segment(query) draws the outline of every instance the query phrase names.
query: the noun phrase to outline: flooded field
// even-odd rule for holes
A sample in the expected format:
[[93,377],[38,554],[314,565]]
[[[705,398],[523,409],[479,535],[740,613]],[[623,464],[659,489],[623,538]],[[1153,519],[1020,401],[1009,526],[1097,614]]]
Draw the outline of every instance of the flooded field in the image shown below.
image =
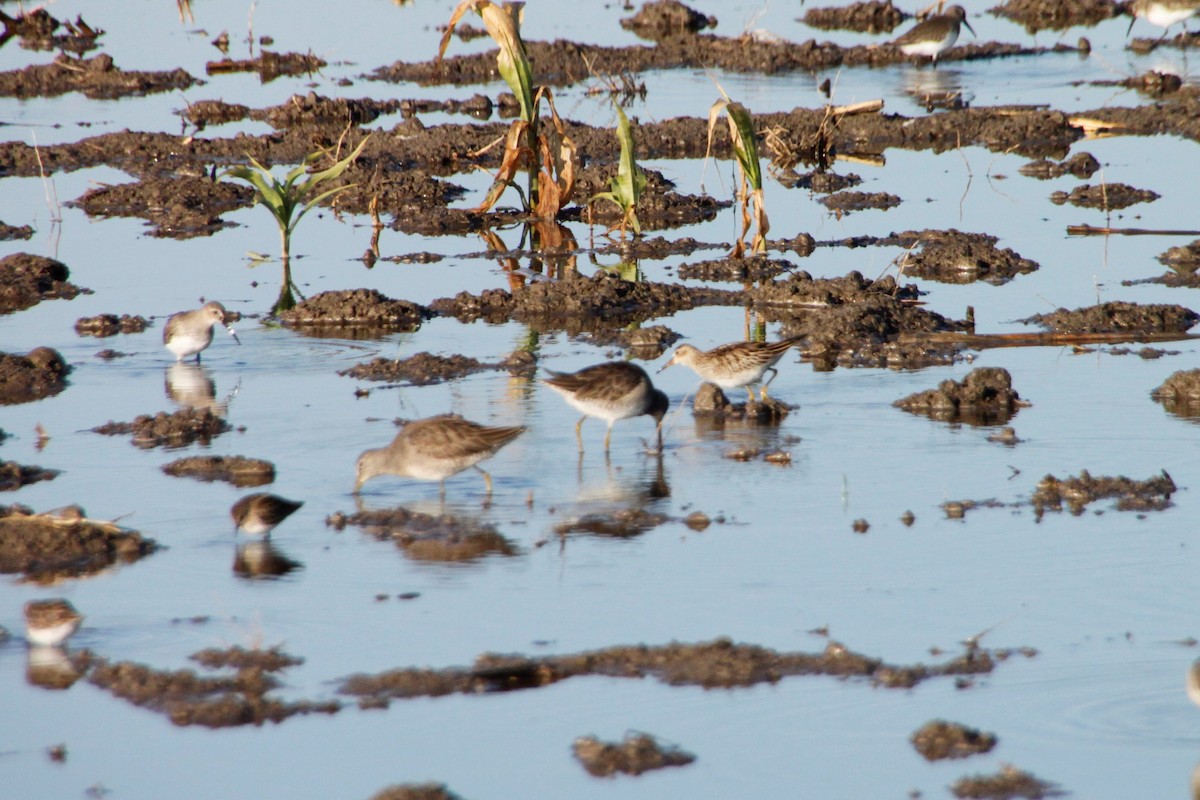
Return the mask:
[[[1024,22],[970,3],[958,39],[934,64],[891,43],[918,22],[887,3],[648,5],[528,2],[520,29],[536,85],[551,88],[532,125],[496,68],[496,42],[469,9],[437,58],[455,3],[352,0],[334,10],[272,2],[106,7],[64,1],[20,18],[10,3],[0,61],[0,472],[0,626],[0,780],[13,797],[729,797],[733,796],[1190,797],[1200,783],[1194,511],[1200,476],[1200,379],[1194,365],[1200,233],[1200,95],[1190,66],[1200,35],[1160,28],[1121,3],[1008,3]],[[678,350],[788,339],[766,393],[729,374],[723,392],[700,379],[704,363]],[[311,156],[314,207],[294,225],[285,270],[279,225],[252,189],[252,158],[280,180]],[[747,110],[767,221],[738,205],[742,176],[727,120]],[[219,302],[199,364],[163,346],[170,315]],[[599,391],[624,394],[582,416],[545,379],[612,361]],[[635,207],[641,236],[612,200],[588,201],[634,162],[647,178]],[[399,424],[451,413],[508,434],[438,424],[424,440]],[[61,598],[70,606],[41,606],[33,635],[62,644],[27,644],[25,603]],[[230,510],[256,492],[304,503],[294,510],[262,501]],[[531,208],[529,157],[547,166]],[[383,448],[383,470],[356,468],[364,451]],[[489,199],[494,176],[508,164],[514,186]],[[622,154],[622,108],[637,146]]]

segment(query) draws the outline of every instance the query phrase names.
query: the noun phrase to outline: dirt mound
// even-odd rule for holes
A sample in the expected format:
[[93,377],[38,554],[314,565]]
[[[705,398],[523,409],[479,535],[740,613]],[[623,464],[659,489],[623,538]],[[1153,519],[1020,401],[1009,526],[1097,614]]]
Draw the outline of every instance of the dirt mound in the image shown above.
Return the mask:
[[91,431],[104,435],[114,435],[133,434],[132,445],[146,449],[162,446],[173,449],[186,446],[197,441],[207,446],[213,438],[232,429],[228,423],[210,409],[185,408],[173,413],[161,412],[155,415],[140,415],[131,422],[121,423],[111,422],[92,428]]
[[462,800],[461,796],[451,791],[444,784],[426,783],[424,784],[404,784],[387,787],[372,796],[369,800]]
[[53,512],[37,514],[27,507],[14,505],[0,509],[0,573],[19,573],[32,580],[46,582],[95,574],[118,563],[131,563],[159,549],[156,542],[134,531],[122,528],[112,523],[87,519],[82,509],[72,506]]
[[633,16],[619,20],[621,27],[631,31],[640,37],[652,41],[657,41],[672,37],[693,35],[706,28],[716,28],[718,22],[716,17],[702,14],[676,0],[654,0],[644,4],[640,10]]
[[1011,375],[1005,368],[980,368],[973,369],[960,383],[948,378],[935,389],[919,392],[897,401],[893,405],[911,413],[924,415],[936,420],[948,422],[964,422],[974,425],[1001,425],[1007,423],[1020,407],[1029,405],[1020,400],[1018,393],[1012,387]]
[[1052,313],[1034,315],[1018,321],[1028,324],[1037,324],[1051,331],[1066,333],[1182,333],[1193,327],[1200,318],[1197,313],[1179,305],[1161,304],[1142,305],[1121,301],[1114,301],[1095,306],[1085,307],[1073,310],[1060,309]]
[[1061,480],[1048,474],[1038,485],[1031,499],[1037,516],[1041,517],[1047,510],[1062,511],[1064,503],[1073,515],[1081,515],[1088,504],[1104,498],[1117,498],[1116,510],[1132,511],[1163,510],[1171,506],[1171,495],[1178,489],[1167,472],[1143,481],[1137,481],[1124,476],[1110,477],[1106,476],[1094,477],[1086,469],[1078,476]]
[[84,317],[77,320],[74,327],[79,336],[90,336],[101,338],[122,334],[140,333],[145,331],[149,324],[145,317],[125,315],[118,316],[114,314],[102,314],[92,317]]
[[642,535],[652,530],[670,519],[667,515],[636,508],[632,508],[609,512],[590,513],[555,526],[554,532],[560,536],[575,534],[588,534],[600,536],[620,538],[630,538]]
[[218,481],[226,481],[238,487],[254,487],[272,483],[275,478],[275,469],[273,464],[268,461],[240,456],[193,456],[178,459],[162,467],[163,472],[174,477],[188,477],[207,482]]
[[1124,13],[1126,4],[1115,0],[1036,0],[1007,0],[1007,2],[989,9],[992,14],[1008,18],[1024,27],[1031,34],[1044,30],[1062,30],[1075,26],[1093,26]]
[[0,259],[0,314],[6,314],[32,307],[42,300],[53,299],[72,299],[81,293],[91,293],[68,282],[69,270],[65,264],[54,259],[23,253],[16,253]]
[[199,236],[207,236],[233,224],[220,219],[220,215],[236,209],[253,205],[254,193],[250,188],[201,176],[180,175],[176,176],[147,176],[138,182],[104,186],[90,189],[67,205],[80,208],[90,217],[137,217],[145,219],[152,226],[149,235],[157,237],[183,239]]
[[415,331],[431,315],[429,309],[407,301],[390,299],[372,288],[341,291],[327,291],[300,302],[295,308],[280,313],[279,318],[284,324],[311,335],[350,338],[379,336],[396,331]]
[[693,403],[693,411],[696,416],[719,422],[730,421],[741,421],[764,425],[777,425],[795,408],[769,396],[762,400],[748,398],[746,403],[732,403],[718,385],[705,382],[697,390]]
[[848,30],[872,34],[889,33],[912,16],[894,7],[891,0],[866,0],[839,8],[812,8],[807,10],[801,20],[807,25],[824,30]]
[[1151,392],[1151,397],[1162,404],[1168,412],[1185,417],[1200,417],[1200,369],[1176,371]]
[[965,758],[974,755],[990,752],[998,742],[995,734],[983,732],[967,726],[942,720],[935,720],[925,724],[911,735],[911,741],[916,750],[928,761]]
[[326,524],[340,531],[347,525],[359,526],[366,533],[382,541],[391,539],[411,558],[418,561],[460,562],[476,560],[489,555],[515,556],[518,551],[514,544],[497,532],[494,526],[469,518],[446,515],[431,515],[399,508],[385,510],[363,511],[347,516],[339,512],[327,518]]
[[406,359],[388,359],[380,357],[368,362],[362,362],[348,369],[339,371],[339,375],[368,380],[379,381],[401,382],[415,386],[431,385],[486,370],[505,370],[518,375],[530,375],[536,370],[536,357],[528,351],[521,350],[511,353],[503,362],[487,363],[463,355],[441,356],[423,352]]
[[289,76],[311,74],[326,66],[325,61],[311,54],[291,53],[279,53],[261,49],[258,57],[240,60],[227,58],[206,64],[206,74],[211,75],[239,72],[257,72],[262,83],[267,83],[281,76]]
[[1028,772],[1023,771],[1010,764],[1004,764],[998,773],[991,775],[978,775],[960,778],[949,787],[952,793],[958,798],[1029,798],[1033,800],[1063,796],[1068,793],[1058,788],[1057,784],[1043,780]]
[[1055,161],[1044,159],[1030,162],[1019,168],[1019,172],[1027,177],[1043,180],[1054,179],[1068,173],[1085,180],[1101,168],[1098,161],[1091,153],[1081,152],[1063,161]]
[[1003,285],[1019,274],[1028,274],[1040,268],[1037,262],[1024,258],[1011,249],[996,247],[997,237],[986,234],[966,233],[951,229],[946,231],[909,232],[895,235],[901,242],[920,243],[920,251],[907,253],[901,258],[902,271],[922,278],[960,285],[982,280],[992,285]]
[[609,777],[619,772],[630,775],[640,775],[645,772],[675,766],[684,766],[695,761],[697,756],[673,746],[662,745],[652,735],[629,733],[622,742],[603,742],[593,736],[578,737],[572,744],[573,754],[590,774],[597,777]]
[[848,213],[854,211],[873,209],[878,210],[887,210],[899,205],[902,201],[898,196],[884,192],[867,193],[852,191],[840,191],[821,198],[817,201],[827,208],[838,213]]
[[22,465],[12,461],[0,461],[0,491],[14,491],[26,485],[45,480],[52,480],[59,474],[59,470],[47,469],[33,465]]
[[1077,187],[1070,192],[1056,191],[1050,195],[1051,201],[1058,205],[1069,203],[1077,207],[1092,208],[1106,210],[1120,210],[1139,203],[1150,202],[1159,199],[1160,195],[1153,191],[1137,189],[1126,184],[1115,183],[1096,185],[1084,185]]
[[719,281],[743,283],[770,280],[784,272],[792,270],[795,266],[783,259],[773,259],[762,257],[727,258],[680,264],[677,274],[681,279],[711,282]]
[[34,401],[58,394],[66,388],[66,377],[72,369],[57,351],[47,347],[39,347],[24,355],[11,354],[0,352],[0,405],[10,405]]
[[101,53],[89,59],[72,57],[61,52],[50,65],[32,65],[16,71],[0,72],[0,96],[21,98],[58,96],[70,92],[80,92],[90,99],[110,99],[186,89],[195,84],[195,79],[180,67],[171,71],[151,72],[123,71],[116,67],[111,57]]

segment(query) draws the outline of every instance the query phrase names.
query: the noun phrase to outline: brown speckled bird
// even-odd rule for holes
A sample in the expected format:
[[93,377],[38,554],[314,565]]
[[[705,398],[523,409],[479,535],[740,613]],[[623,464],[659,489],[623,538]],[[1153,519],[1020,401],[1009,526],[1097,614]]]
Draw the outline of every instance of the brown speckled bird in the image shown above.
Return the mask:
[[651,415],[657,423],[658,446],[661,451],[663,418],[669,409],[669,400],[665,394],[654,387],[649,376],[640,366],[627,362],[608,362],[584,368],[574,373],[563,373],[547,370],[551,376],[543,381],[563,397],[571,406],[584,414],[575,427],[580,453],[583,449],[581,426],[588,416],[607,420],[608,426],[605,438],[605,452],[609,451],[612,428],[615,421],[643,415]]
[[235,528],[252,535],[269,535],[272,530],[303,505],[303,501],[294,501],[268,493],[255,493],[239,499],[231,508],[231,516],[235,524]]
[[754,395],[749,386],[761,381],[766,371],[773,374],[761,388],[761,398],[766,399],[767,388],[778,373],[774,366],[788,350],[805,338],[800,336],[769,343],[761,342],[738,342],[722,345],[706,352],[687,344],[679,346],[672,357],[659,371],[660,372],[677,363],[687,365],[704,380],[716,384],[725,390],[746,386],[750,401],[754,401]]

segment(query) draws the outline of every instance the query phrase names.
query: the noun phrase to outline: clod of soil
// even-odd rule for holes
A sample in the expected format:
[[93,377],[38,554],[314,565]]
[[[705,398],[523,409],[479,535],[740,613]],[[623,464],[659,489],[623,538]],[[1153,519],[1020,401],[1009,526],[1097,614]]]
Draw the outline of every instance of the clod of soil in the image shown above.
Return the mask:
[[459,562],[476,560],[491,555],[513,556],[518,553],[517,547],[498,532],[494,526],[470,518],[445,515],[436,516],[399,508],[394,509],[361,511],[348,516],[339,512],[326,518],[326,524],[341,532],[347,524],[359,526],[366,533],[381,541],[392,539],[410,558],[419,561]]
[[680,278],[687,280],[691,279],[709,282],[719,281],[743,283],[771,280],[783,272],[792,270],[794,265],[783,259],[771,259],[763,257],[725,258],[692,263],[685,263],[679,266],[677,273]]
[[55,349],[39,346],[25,355],[11,354],[0,352],[0,405],[10,405],[34,401],[58,394],[67,387],[66,377],[72,369]]
[[387,787],[373,795],[369,800],[463,800],[461,796],[451,791],[444,784],[426,783],[424,784],[404,784]]
[[[965,233],[953,229],[945,231],[927,231],[919,234],[920,251],[906,253],[901,260],[903,273],[946,283],[963,284],[981,281],[994,285],[1003,285],[1019,274],[1028,274],[1040,268],[1037,262],[1024,258],[1011,249],[995,247],[999,238],[987,234]],[[899,234],[897,238],[906,239],[910,234]]]
[[1157,257],[1160,262],[1177,272],[1193,274],[1200,270],[1200,240],[1196,240],[1188,244],[1170,248]]
[[823,30],[848,30],[872,34],[889,33],[912,16],[894,7],[891,0],[866,0],[839,8],[813,8],[806,11],[802,19],[806,25]]
[[218,125],[241,120],[249,116],[250,108],[244,105],[230,103],[220,100],[199,100],[188,104],[186,108],[178,113],[199,130],[203,130],[209,125]]
[[676,0],[654,0],[644,4],[640,10],[633,16],[619,20],[621,27],[631,31],[640,37],[652,41],[657,41],[668,38],[693,35],[706,28],[716,28],[718,22],[716,17],[702,14]]
[[92,432],[107,435],[133,434],[132,444],[140,448],[147,449],[162,446],[169,448],[179,448],[197,441],[207,446],[214,437],[231,430],[229,424],[210,409],[185,408],[170,414],[162,411],[153,416],[141,415],[131,422],[123,423],[111,422],[92,428]]
[[12,461],[0,461],[0,491],[14,491],[26,485],[45,480],[51,480],[60,474],[58,470],[46,469],[33,465],[22,465]]
[[174,477],[188,477],[207,482],[226,481],[238,487],[254,487],[272,483],[275,478],[275,467],[270,461],[239,456],[191,456],[178,459],[162,467],[163,472]]
[[573,754],[590,774],[596,777],[611,777],[617,772],[636,776],[648,771],[677,766],[684,766],[695,761],[696,756],[677,747],[662,745],[652,735],[629,733],[622,742],[604,742],[593,736],[581,736],[572,743]]
[[191,670],[167,671],[132,662],[112,662],[96,656],[88,674],[89,683],[137,706],[166,715],[175,725],[219,728],[280,722],[292,716],[314,713],[334,714],[342,705],[336,701],[309,701],[287,702],[266,695],[281,683],[268,673],[301,662],[274,649],[262,651],[247,651],[234,647],[225,658],[215,651],[205,651],[192,657],[217,667],[233,667],[237,672],[231,676],[215,677],[202,676]]
[[1000,772],[992,775],[978,775],[961,778],[950,786],[951,792],[957,797],[964,800],[1011,800],[1015,798],[1027,798],[1031,800],[1063,796],[1067,794],[1055,784],[1038,778],[1032,774],[1018,769],[1014,766],[1006,764],[1001,767]]
[[[654,169],[644,169],[647,184],[636,207],[638,218],[643,231],[650,231],[696,224],[715,219],[719,210],[730,206],[731,202],[706,195],[689,195],[674,191],[676,185]],[[606,164],[601,166],[583,168],[577,171],[574,193],[581,203],[599,192],[611,190],[610,180],[617,174],[616,164]],[[623,213],[616,204],[606,201],[599,201],[580,208],[566,208],[561,218],[565,220],[579,220],[616,227],[622,221]]]
[[463,355],[441,356],[423,352],[406,359],[388,359],[379,357],[338,372],[338,374],[364,380],[400,382],[415,386],[431,385],[454,379],[485,370],[505,370],[517,375],[531,375],[536,369],[536,357],[529,351],[519,350],[513,352],[502,362],[486,363]]
[[93,317],[84,317],[77,320],[75,324],[75,330],[81,336],[93,336],[99,338],[114,336],[120,333],[127,334],[144,332],[149,323],[144,317],[125,315],[118,316],[114,314],[101,314]]
[[1064,333],[1123,333],[1127,332],[1151,334],[1160,333],[1182,333],[1193,327],[1200,318],[1197,313],[1179,305],[1161,304],[1142,305],[1121,301],[1114,301],[1095,306],[1085,307],[1069,311],[1064,309],[1045,314],[1038,314],[1018,321],[1028,324],[1037,324],[1049,330]]
[[0,314],[6,314],[32,307],[44,299],[72,299],[81,293],[91,293],[68,282],[69,270],[65,264],[54,259],[23,253],[15,253],[0,259]]
[[0,241],[6,241],[22,239],[25,240],[31,239],[34,231],[32,227],[28,225],[18,226],[12,226],[0,221]]
[[947,759],[959,759],[991,751],[997,742],[997,738],[994,734],[985,732],[963,725],[942,720],[934,720],[927,723],[912,734],[911,740],[916,750],[928,761]]
[[156,541],[109,522],[86,519],[85,513],[76,506],[39,514],[24,506],[14,505],[0,509],[0,574],[20,573],[35,581],[52,582],[58,579],[91,575],[119,563],[131,563],[159,549]]
[[72,57],[61,52],[50,65],[30,65],[20,70],[0,72],[0,96],[23,98],[38,97],[52,97],[76,91],[91,99],[110,99],[186,89],[195,84],[195,79],[185,71],[178,68],[169,72],[125,72],[115,66],[112,58],[105,54],[99,54],[89,59]]
[[341,291],[327,291],[300,302],[295,308],[280,313],[279,318],[285,324],[303,333],[315,336],[350,338],[371,338],[397,331],[411,332],[417,330],[425,319],[431,316],[429,309],[408,301],[390,299],[372,288]]
[[1077,187],[1070,192],[1056,191],[1050,195],[1050,200],[1058,206],[1068,202],[1074,206],[1107,210],[1120,210],[1138,203],[1151,202],[1158,199],[1160,195],[1153,191],[1137,189],[1126,184],[1115,183],[1096,185],[1084,185]]
[[1050,474],[1040,481],[1031,499],[1036,515],[1040,518],[1047,510],[1062,511],[1064,503],[1073,515],[1081,515],[1088,504],[1104,498],[1117,498],[1116,510],[1132,511],[1163,510],[1171,506],[1171,495],[1178,489],[1170,476],[1164,471],[1159,475],[1143,481],[1137,481],[1123,476],[1113,477],[1093,477],[1085,470],[1077,477],[1070,477],[1062,481]]
[[1151,392],[1151,397],[1162,404],[1168,412],[1184,417],[1200,417],[1200,369],[1176,371]]
[[1178,92],[1183,86],[1183,79],[1177,74],[1170,72],[1163,72],[1151,70],[1141,75],[1129,77],[1119,83],[1125,87],[1134,89],[1150,97],[1161,97]]
[[671,519],[666,515],[635,508],[631,508],[610,512],[600,512],[586,514],[576,519],[556,525],[553,531],[560,536],[578,533],[619,538],[632,538],[646,533]]
[[326,66],[325,61],[311,54],[287,53],[278,53],[262,50],[259,56],[253,59],[237,60],[228,58],[206,64],[206,73],[210,75],[240,72],[258,72],[261,82],[265,84],[281,76],[308,74],[315,72]]
[[193,654],[188,658],[209,669],[233,668],[238,670],[253,668],[268,672],[280,672],[290,667],[304,664],[304,658],[292,656],[274,647],[265,650],[259,649],[248,650],[235,645],[223,650],[209,648]]
[[862,177],[853,173],[843,176],[823,170],[815,170],[807,173],[800,174],[793,171],[784,171],[777,176],[781,183],[788,188],[797,188],[806,189],[819,194],[829,194],[862,184]]
[[576,676],[593,675],[642,679],[651,677],[671,686],[700,686],[706,688],[748,687],[763,683],[775,683],[788,676],[819,675],[866,678],[874,685],[890,688],[910,688],[928,679],[989,673],[1008,651],[991,652],[975,647],[942,664],[893,665],[852,652],[833,641],[820,653],[781,653],[758,645],[738,644],[723,638],[696,644],[684,644],[617,646],[580,653],[535,657],[483,653],[471,668],[453,667],[436,670],[424,668],[398,668],[374,675],[360,674],[345,678],[337,691],[358,698],[361,707],[385,707],[390,700],[540,688]]
[[1081,152],[1061,162],[1044,159],[1030,162],[1019,168],[1019,172],[1027,177],[1043,180],[1057,178],[1069,173],[1080,179],[1086,179],[1099,170],[1101,165],[1093,155],[1087,152]]
[[1011,375],[1005,368],[980,368],[973,369],[960,383],[948,378],[935,389],[919,392],[897,401],[893,405],[911,413],[924,415],[936,420],[948,422],[964,422],[974,425],[986,425],[1005,424],[1021,407],[1029,404],[1021,401],[1017,392],[1013,389]]
[[[78,55],[95,48],[97,40],[105,31],[92,28],[78,15],[75,22],[60,22],[42,7],[29,11],[20,11],[14,16],[0,15],[4,30],[0,38],[0,42],[5,42],[14,37],[19,38],[22,49],[37,51],[57,50],[71,52]],[[66,28],[66,34],[54,34],[61,26]]]
[[715,384],[704,382],[697,391],[693,403],[693,414],[718,423],[729,421],[742,421],[762,425],[778,425],[790,412],[796,406],[791,406],[769,396],[763,400],[747,398],[747,403],[735,403],[729,400],[721,388]]
[[87,190],[83,195],[66,205],[82,209],[89,217],[137,217],[146,219],[151,227],[148,235],[164,238],[184,239],[210,235],[233,224],[221,219],[219,215],[253,205],[254,193],[250,188],[226,181],[215,181],[206,176],[188,175],[146,175],[139,182],[102,186]]
[[989,10],[993,14],[1008,18],[1024,27],[1031,34],[1044,30],[1062,30],[1076,26],[1093,26],[1124,13],[1126,4],[1112,0],[1074,0],[1067,2],[1060,0],[1006,0],[1008,1]]
[[817,200],[827,208],[840,214],[854,211],[870,209],[887,210],[900,204],[902,199],[895,195],[884,192],[867,193],[854,191],[841,191],[823,197]]
[[[382,115],[394,113],[405,108],[405,101],[391,100],[328,98],[311,91],[304,95],[294,95],[282,104],[260,111],[246,111],[251,119],[267,122],[277,130],[299,125],[335,124],[340,126],[351,125],[359,126],[369,124]],[[231,109],[223,111],[224,116],[233,113]]]

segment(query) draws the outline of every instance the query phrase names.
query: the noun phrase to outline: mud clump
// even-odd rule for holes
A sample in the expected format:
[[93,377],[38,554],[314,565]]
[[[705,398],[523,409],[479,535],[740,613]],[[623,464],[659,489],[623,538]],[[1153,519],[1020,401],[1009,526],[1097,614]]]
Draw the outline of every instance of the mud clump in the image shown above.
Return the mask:
[[506,370],[515,375],[531,375],[536,369],[536,358],[531,352],[521,350],[513,352],[503,362],[487,363],[463,355],[441,356],[423,352],[406,359],[388,359],[380,357],[338,372],[339,375],[368,380],[400,382],[415,386],[431,385],[487,370]]
[[65,264],[54,259],[23,253],[15,253],[0,259],[0,314],[6,314],[32,307],[44,299],[72,299],[81,293],[91,293],[69,282],[69,269]]
[[328,98],[310,91],[305,95],[294,95],[279,106],[272,107],[263,112],[255,111],[249,113],[250,118],[267,122],[277,129],[300,125],[325,125],[329,124],[362,126],[373,122],[381,115],[394,113],[405,107],[404,101],[395,100],[379,101],[370,99]]
[[887,210],[901,204],[901,198],[895,195],[884,192],[867,193],[854,191],[840,191],[821,198],[817,201],[830,210],[842,214],[854,211],[873,209],[878,210]]
[[19,70],[0,73],[0,96],[22,98],[58,96],[70,92],[79,92],[91,99],[110,99],[187,89],[195,84],[195,79],[183,69],[158,72],[123,71],[116,67],[111,57],[101,53],[89,59],[72,57],[61,52],[50,65],[32,65]]
[[36,514],[27,507],[15,505],[0,509],[0,573],[9,574],[17,573],[35,581],[46,582],[95,574],[118,563],[131,563],[158,550],[157,542],[134,531],[122,528],[112,523],[87,519],[82,509],[72,505],[55,512]]
[[238,60],[228,58],[206,64],[206,73],[210,75],[240,72],[258,72],[261,83],[267,83],[279,77],[314,73],[327,65],[325,61],[311,54],[283,53],[262,50],[257,58]]
[[1173,247],[1165,251],[1157,257],[1160,262],[1178,272],[1193,274],[1200,270],[1200,239],[1185,245]]
[[112,662],[96,656],[87,677],[91,684],[133,704],[166,715],[174,725],[220,728],[281,722],[292,716],[314,713],[333,714],[340,710],[341,704],[335,701],[319,702],[286,702],[267,695],[281,684],[271,673],[302,662],[275,649],[248,651],[235,647],[223,656],[219,651],[204,651],[192,657],[211,668],[229,667],[236,670],[234,675],[217,677],[199,675],[193,670],[167,671],[132,662]]
[[13,226],[0,221],[0,241],[5,241],[22,239],[25,240],[31,239],[34,232],[33,228],[29,225],[17,226]]
[[574,520],[556,525],[554,530],[557,535],[564,536],[577,533],[618,538],[632,538],[647,533],[670,519],[667,515],[636,508],[632,508],[604,513],[588,513]]
[[806,11],[802,19],[806,25],[823,30],[848,30],[872,34],[889,33],[911,16],[893,6],[891,0],[867,0],[863,2],[857,2],[842,8],[813,8]]
[[1003,424],[1009,421],[1019,408],[1026,405],[1013,388],[1010,372],[1002,368],[979,368],[972,370],[961,383],[947,378],[938,388],[915,393],[892,404],[910,413],[923,415],[939,421],[985,425]]
[[1026,324],[1037,324],[1051,331],[1074,334],[1087,333],[1127,333],[1160,334],[1182,333],[1193,327],[1200,318],[1197,313],[1179,305],[1163,304],[1141,305],[1120,300],[1099,305],[1070,310],[1062,309],[1046,314],[1039,314],[1020,320]]
[[359,526],[366,533],[381,541],[392,539],[408,557],[418,561],[469,562],[491,555],[512,556],[518,552],[515,545],[499,533],[494,526],[469,518],[446,515],[431,515],[399,508],[385,510],[361,511],[348,516],[338,512],[326,518],[326,524],[339,532],[349,525]]
[[130,334],[144,332],[150,323],[139,315],[133,316],[127,315],[101,314],[93,317],[84,317],[77,320],[74,327],[79,336],[91,336],[99,338],[110,337],[119,334]]
[[146,449],[162,446],[173,449],[186,446],[198,441],[206,446],[213,438],[232,429],[229,424],[210,409],[199,409],[185,408],[170,414],[162,411],[153,416],[142,415],[127,423],[110,422],[91,429],[95,433],[106,435],[116,435],[133,434],[132,445]]
[[730,401],[721,388],[715,384],[704,382],[699,388],[693,401],[693,414],[715,423],[722,423],[728,421],[740,421],[763,425],[777,425],[795,408],[769,396],[760,400],[747,395],[747,403],[734,403]]
[[996,735],[962,725],[941,720],[934,720],[924,725],[911,735],[911,741],[916,750],[928,761],[947,759],[959,759],[991,751],[997,743]]
[[33,465],[22,465],[12,461],[0,461],[0,492],[7,491],[14,491],[26,485],[45,480],[52,480],[59,474],[59,470],[47,469]]
[[1044,159],[1030,162],[1019,168],[1019,172],[1027,177],[1043,180],[1053,179],[1069,173],[1080,179],[1086,179],[1099,170],[1101,165],[1091,153],[1081,152],[1063,161],[1055,161]]
[[424,784],[404,784],[387,787],[373,795],[369,800],[462,800],[461,796],[451,791],[444,784],[426,783]]
[[[996,247],[997,237],[986,234],[966,233],[951,229],[947,231],[926,231],[914,240],[922,245],[920,252],[908,252],[901,260],[903,273],[954,285],[982,281],[996,286],[1006,284],[1017,275],[1031,273],[1039,268],[1037,262],[1024,258],[1011,249]],[[908,236],[900,233],[899,238],[904,239]]]
[[1126,4],[1112,0],[1073,0],[1067,3],[1060,0],[1006,0],[1008,1],[989,10],[993,14],[1007,18],[1025,27],[1028,33],[1034,34],[1041,30],[1062,30],[1076,26],[1091,26],[1124,13]]
[[58,394],[67,387],[66,377],[72,369],[57,351],[47,347],[39,347],[24,355],[11,354],[0,352],[0,405],[10,405],[35,401]]
[[275,478],[275,467],[270,461],[239,456],[192,456],[178,459],[162,467],[163,472],[174,477],[188,477],[207,482],[224,481],[243,488],[260,486],[272,483]]
[[1064,504],[1075,517],[1082,514],[1087,505],[1100,499],[1117,498],[1116,510],[1127,511],[1163,510],[1171,506],[1171,496],[1177,488],[1170,476],[1165,472],[1141,482],[1123,476],[1113,477],[1093,477],[1085,470],[1077,477],[1070,477],[1062,481],[1050,474],[1040,481],[1030,501],[1039,519],[1047,510],[1062,511]]
[[1061,191],[1056,191],[1050,195],[1051,202],[1060,205],[1067,203],[1080,207],[1107,210],[1120,210],[1139,203],[1150,202],[1159,199],[1160,195],[1150,190],[1143,190],[1119,183],[1112,184],[1088,185],[1077,187],[1069,193]]
[[649,771],[671,767],[688,765],[696,760],[696,756],[677,747],[661,745],[652,735],[629,733],[622,742],[604,742],[593,736],[578,737],[572,744],[573,754],[581,763],[588,773],[596,777],[610,777],[619,772],[625,774],[637,776]]
[[219,100],[200,100],[190,103],[183,111],[179,112],[182,117],[193,125],[199,130],[203,130],[209,125],[219,125],[244,119],[250,115],[250,107],[245,105],[229,103]]
[[657,41],[668,38],[693,35],[707,28],[716,28],[718,22],[716,17],[702,14],[676,0],[654,0],[644,4],[638,12],[632,16],[620,20],[621,27],[634,33],[639,37],[652,41]]
[[993,775],[978,775],[960,778],[950,786],[951,792],[958,798],[965,800],[1010,800],[1014,798],[1027,798],[1031,800],[1063,796],[1067,794],[1055,784],[1038,778],[1032,774],[1007,764],[1002,766],[1000,772]]
[[234,224],[222,220],[219,215],[253,205],[254,192],[247,187],[194,175],[147,176],[138,182],[105,186],[90,189],[67,205],[81,209],[90,217],[136,217],[144,219],[152,226],[149,235],[161,238],[187,239],[198,236],[207,236]]
[[793,268],[792,264],[785,259],[751,258],[726,258],[683,264],[678,268],[678,276],[682,279],[691,279],[709,282],[718,281],[744,283],[775,279],[778,275]]
[[347,338],[374,337],[397,331],[411,332],[417,330],[425,319],[431,316],[429,309],[407,301],[390,299],[372,288],[340,291],[328,291],[302,301],[291,310],[280,312],[279,317],[283,323],[307,335]]
[[1151,392],[1151,397],[1163,405],[1168,412],[1184,417],[1200,417],[1200,369],[1176,371]]

